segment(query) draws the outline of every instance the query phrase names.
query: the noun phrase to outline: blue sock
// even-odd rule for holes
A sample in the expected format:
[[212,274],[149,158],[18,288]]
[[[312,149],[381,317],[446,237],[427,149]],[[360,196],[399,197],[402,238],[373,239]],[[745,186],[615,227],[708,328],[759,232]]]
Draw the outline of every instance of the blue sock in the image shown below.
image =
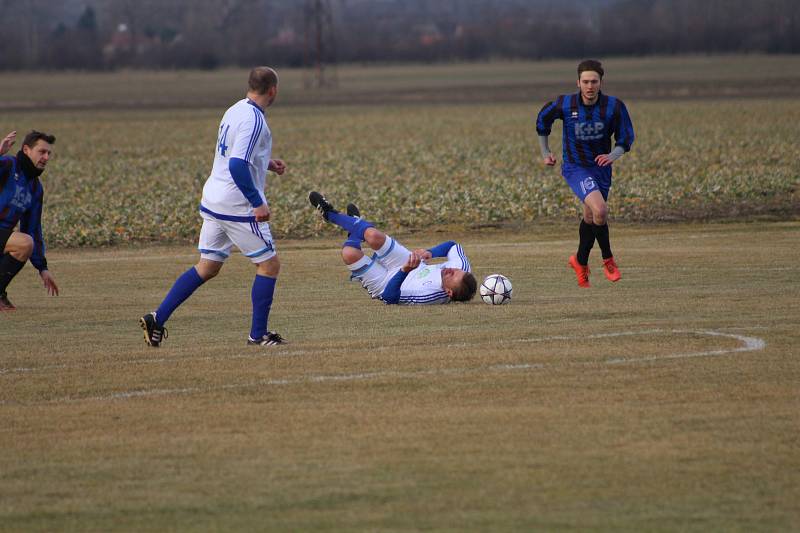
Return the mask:
[[327,220],[339,226],[350,233],[349,238],[357,239],[359,242],[363,240],[366,229],[375,226],[370,222],[359,218],[336,212],[327,212]]
[[352,234],[348,234],[347,240],[343,243],[342,247],[352,247],[360,250],[361,248],[361,240],[357,239],[352,236]]
[[204,281],[199,275],[194,267],[191,267],[176,280],[171,289],[159,307],[156,311],[156,321],[159,326],[163,326],[177,307],[181,305]]
[[253,309],[250,338],[254,340],[260,339],[266,334],[269,315],[276,283],[276,278],[256,274],[251,293]]

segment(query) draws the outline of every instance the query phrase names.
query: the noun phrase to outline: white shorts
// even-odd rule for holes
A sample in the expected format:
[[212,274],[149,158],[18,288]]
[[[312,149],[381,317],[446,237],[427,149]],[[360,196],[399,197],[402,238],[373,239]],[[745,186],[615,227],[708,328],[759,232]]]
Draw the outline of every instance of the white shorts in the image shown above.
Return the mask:
[[198,248],[202,258],[218,262],[223,262],[229,257],[231,249],[234,245],[255,264],[271,259],[276,253],[268,222],[244,222],[219,219],[207,213],[201,212],[203,223],[200,233]]
[[408,249],[387,235],[384,245],[370,257],[364,256],[355,263],[348,265],[352,279],[358,279],[374,300],[379,298],[390,280],[408,260],[411,253]]

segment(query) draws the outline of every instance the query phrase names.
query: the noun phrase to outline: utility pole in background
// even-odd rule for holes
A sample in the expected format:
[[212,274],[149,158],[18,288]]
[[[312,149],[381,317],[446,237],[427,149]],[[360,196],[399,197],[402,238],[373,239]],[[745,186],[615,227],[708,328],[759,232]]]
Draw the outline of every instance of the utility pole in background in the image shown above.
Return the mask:
[[305,31],[304,42],[304,62],[307,69],[304,79],[304,88],[335,88],[338,84],[335,64],[336,60],[336,51],[332,12],[329,0],[306,0],[304,10]]

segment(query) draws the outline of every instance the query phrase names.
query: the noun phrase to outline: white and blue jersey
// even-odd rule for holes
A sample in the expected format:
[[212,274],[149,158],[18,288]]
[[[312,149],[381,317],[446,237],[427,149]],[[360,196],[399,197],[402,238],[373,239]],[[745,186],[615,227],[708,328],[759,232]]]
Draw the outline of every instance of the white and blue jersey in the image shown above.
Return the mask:
[[[249,99],[242,99],[227,110],[222,119],[219,127],[212,171],[204,186],[201,204],[201,211],[226,220],[236,220],[243,216],[246,220],[253,220],[253,207],[267,202],[264,193],[269,163],[272,150],[272,136],[262,109]],[[246,161],[252,183],[237,183],[231,171],[231,159]]]
[[219,127],[212,170],[204,186],[200,209],[203,220],[198,247],[202,258],[223,263],[230,255],[231,249],[234,245],[254,263],[258,264],[273,257],[276,253],[268,222],[257,222],[253,209],[267,203],[264,191],[272,147],[272,137],[263,110],[250,99],[242,99],[225,112]]
[[352,278],[360,280],[373,298],[383,300],[386,304],[417,305],[446,304],[451,300],[442,285],[442,269],[453,268],[471,272],[471,265],[461,246],[453,241],[447,241],[429,249],[433,258],[446,258],[445,262],[436,264],[421,263],[418,267],[408,273],[402,272],[401,268],[407,261],[411,253],[408,249],[387,235],[384,245],[371,257],[364,256],[358,261],[348,266]]

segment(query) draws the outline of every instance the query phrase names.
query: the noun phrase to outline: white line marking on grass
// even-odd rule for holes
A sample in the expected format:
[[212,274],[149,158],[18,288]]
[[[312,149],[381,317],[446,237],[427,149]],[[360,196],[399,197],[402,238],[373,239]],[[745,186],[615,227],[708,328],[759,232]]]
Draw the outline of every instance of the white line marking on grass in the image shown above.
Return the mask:
[[[489,371],[496,372],[507,372],[537,370],[549,367],[562,366],[589,366],[627,364],[713,356],[762,350],[766,345],[764,339],[713,330],[673,330],[651,329],[650,330],[618,332],[580,336],[554,336],[526,339],[515,339],[504,343],[530,343],[560,340],[580,340],[641,335],[666,334],[691,334],[734,339],[740,342],[740,346],[731,348],[661,355],[643,355],[639,357],[623,358],[612,358],[601,361],[587,361],[581,362],[502,364],[470,368],[452,368],[405,371],[382,370],[362,373],[322,375],[307,375],[294,378],[260,380],[247,383],[238,383],[204,387],[191,387],[164,389],[149,389],[125,391],[104,395],[84,397],[64,397],[33,403],[23,403],[0,401],[0,405],[58,404],[91,401],[107,401],[170,395],[179,395],[275,386],[284,386],[307,383],[350,382],[392,378],[399,379],[418,379],[431,376],[461,376]],[[34,369],[6,369],[0,372],[32,371]],[[172,359],[149,359],[148,362],[173,361]],[[449,345],[455,347],[467,346],[467,344]]]

